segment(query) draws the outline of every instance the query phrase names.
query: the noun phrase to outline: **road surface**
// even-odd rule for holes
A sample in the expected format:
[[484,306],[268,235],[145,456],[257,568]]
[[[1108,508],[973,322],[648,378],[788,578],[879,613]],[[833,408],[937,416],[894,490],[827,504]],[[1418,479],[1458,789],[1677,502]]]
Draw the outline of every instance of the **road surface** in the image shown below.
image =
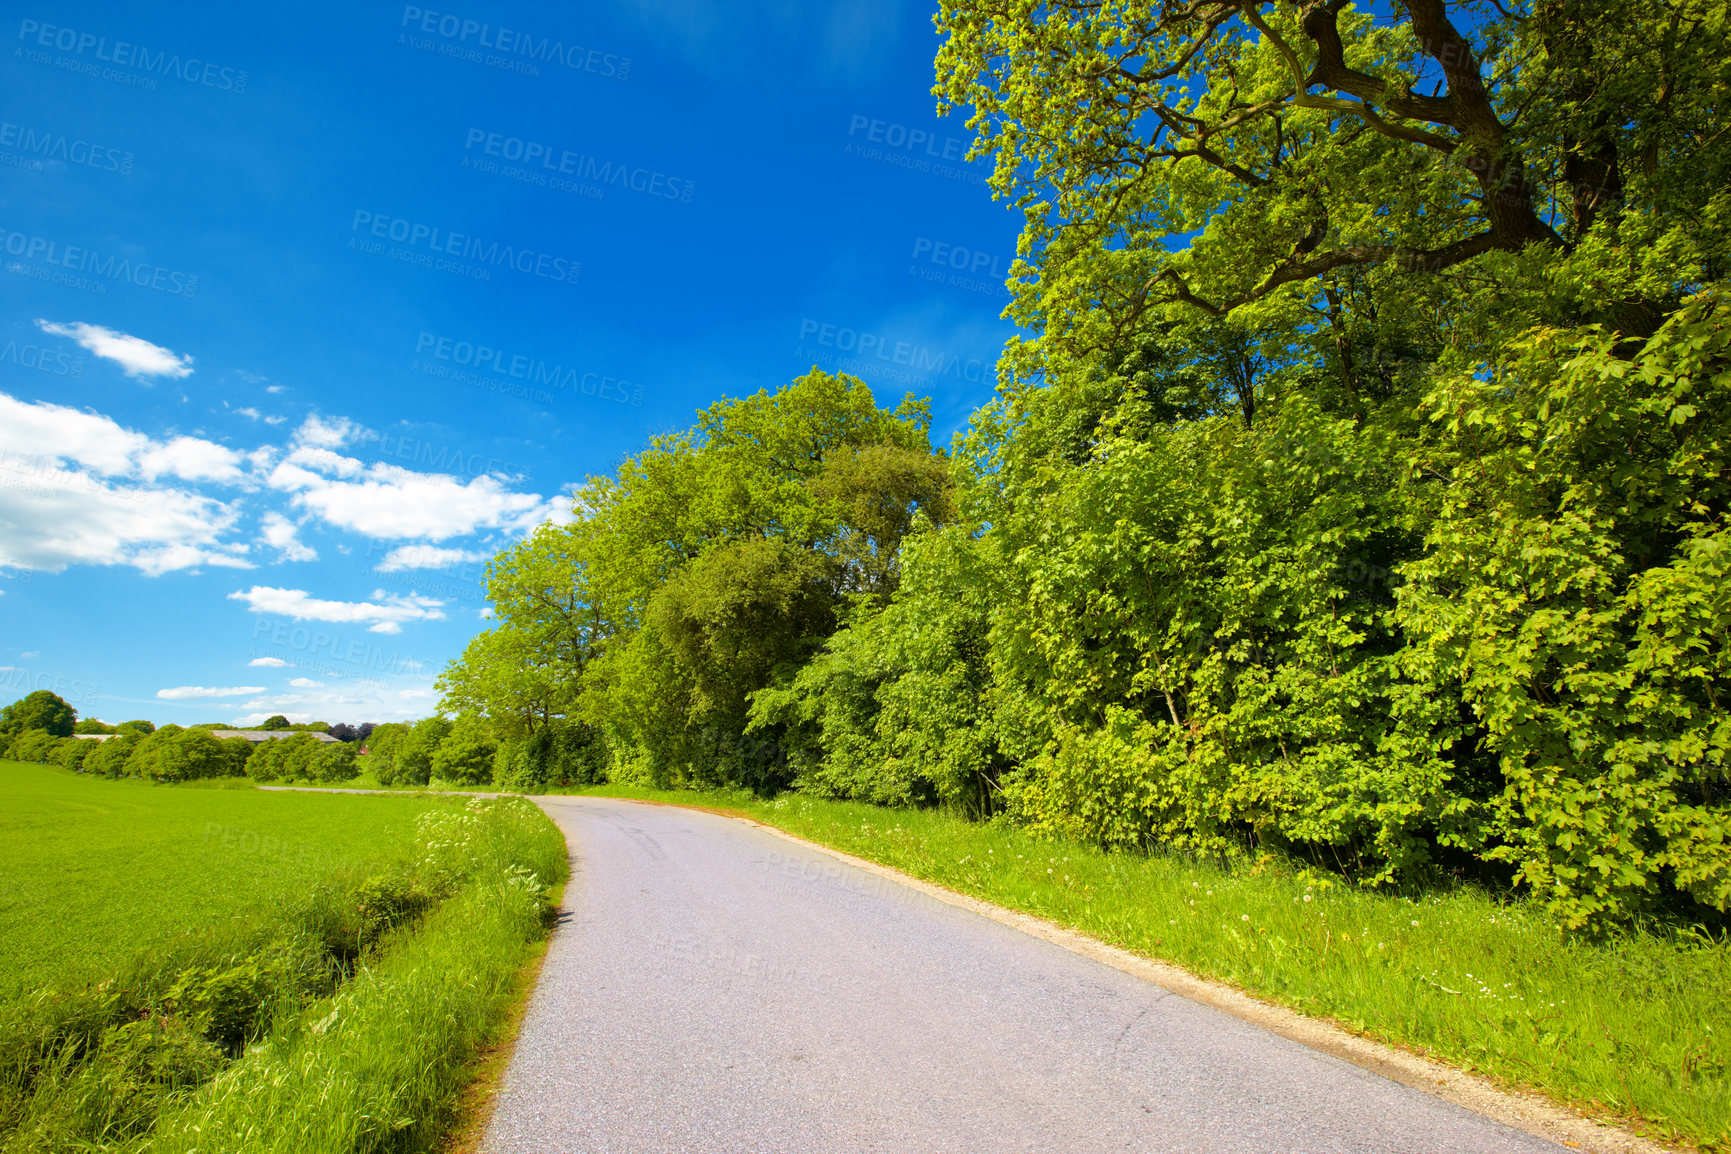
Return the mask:
[[566,922],[556,930],[485,1140],[489,1154],[669,1152],[1098,1152],[1558,1152],[1561,1148],[1298,1044],[1090,959],[734,820],[696,811],[596,798],[545,798],[540,803],[564,830],[574,855]]

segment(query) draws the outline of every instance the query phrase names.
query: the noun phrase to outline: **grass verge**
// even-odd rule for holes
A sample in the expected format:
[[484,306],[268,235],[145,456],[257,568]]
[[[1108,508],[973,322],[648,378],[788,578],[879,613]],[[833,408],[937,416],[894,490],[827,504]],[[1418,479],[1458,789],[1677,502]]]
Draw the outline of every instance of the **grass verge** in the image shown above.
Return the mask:
[[738,792],[663,791],[605,785],[573,792],[723,808],[971,896],[1072,927],[1103,941],[1178,965],[1370,1037],[1403,1046],[1512,1086],[1536,1090],[1589,1114],[1616,1118],[1653,1137],[1719,1150],[1731,1149],[1731,949],[1689,932],[1635,933],[1600,943],[1564,939],[1536,907],[1465,887],[1416,899],[1309,881],[1275,861],[1236,869],[1174,856],[1113,854],[936,812],[898,810],[788,795],[769,802]]
[[[305,837],[354,835],[356,813],[374,820],[371,840],[335,856],[281,859],[255,853],[221,860],[221,878],[257,908],[208,922],[212,898],[183,875],[219,872],[211,863],[171,853],[154,886],[135,892],[116,874],[88,934],[142,916],[166,935],[156,946],[135,951],[98,979],[76,964],[51,983],[17,990],[0,1001],[0,1147],[11,1153],[38,1150],[430,1150],[438,1147],[477,1055],[496,1036],[524,959],[545,934],[548,888],[564,881],[566,853],[556,826],[522,799],[379,798],[179,790],[86,779],[37,766],[0,767],[0,783],[41,811],[43,797],[146,819],[141,837],[181,846],[210,822],[203,804],[250,804],[243,817],[299,815]],[[9,941],[30,940],[10,916],[0,921]],[[8,860],[27,872],[45,867],[25,852]],[[58,843],[38,836],[32,844],[51,858]],[[149,907],[191,894],[166,912]],[[15,769],[60,778],[26,780]],[[121,834],[119,857],[132,851]]]

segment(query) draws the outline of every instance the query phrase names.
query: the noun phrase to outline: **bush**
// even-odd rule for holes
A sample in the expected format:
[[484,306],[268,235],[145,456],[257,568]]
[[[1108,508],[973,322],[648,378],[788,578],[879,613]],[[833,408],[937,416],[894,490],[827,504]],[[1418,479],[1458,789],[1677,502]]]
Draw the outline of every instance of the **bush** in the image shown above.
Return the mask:
[[71,739],[64,742],[55,754],[54,763],[63,768],[77,772],[82,771],[85,762],[91,753],[103,743],[96,741]]
[[442,716],[436,715],[417,721],[397,746],[394,756],[394,779],[397,784],[426,785],[432,774],[432,759],[439,745],[451,731],[452,723]]
[[309,734],[302,732],[289,737],[267,739],[258,743],[246,765],[247,775],[261,781],[290,780],[312,777],[312,764],[320,743]]
[[174,772],[165,764],[170,746],[179,735],[188,731],[172,723],[156,729],[140,740],[137,747],[128,763],[127,772],[130,776],[160,780],[167,780],[167,774]]
[[255,749],[254,743],[242,737],[217,739],[223,750],[226,762],[223,773],[228,776],[243,776],[247,774],[247,765]]
[[356,747],[350,743],[340,741],[320,745],[309,761],[309,774],[314,780],[327,783],[349,781],[358,775]]
[[389,786],[398,783],[399,777],[395,756],[410,731],[410,726],[402,723],[388,723],[375,727],[364,741],[368,750],[366,768],[381,785]]
[[130,759],[141,739],[131,734],[125,734],[100,743],[89,743],[96,745],[96,749],[86,756],[83,767],[86,772],[114,778],[125,776]]
[[485,721],[477,718],[465,718],[460,720],[438,746],[431,760],[431,777],[451,784],[470,785],[490,784],[493,779],[494,761],[498,746]]
[[75,740],[73,739],[62,739],[45,729],[31,729],[20,734],[13,743],[13,756],[16,760],[44,764],[48,763],[57,750],[62,740]]

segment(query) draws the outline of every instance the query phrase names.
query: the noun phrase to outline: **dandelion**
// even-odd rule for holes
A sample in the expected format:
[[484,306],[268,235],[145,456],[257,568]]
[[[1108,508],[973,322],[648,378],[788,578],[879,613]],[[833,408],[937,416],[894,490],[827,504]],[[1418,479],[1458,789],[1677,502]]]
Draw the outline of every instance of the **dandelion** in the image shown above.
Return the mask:
[[1410,922],[1413,927],[1418,927],[1420,923],[1415,919]]
[[1303,897],[1303,901],[1307,903],[1312,902],[1312,894],[1306,893]]
[[1246,915],[1241,915],[1241,920],[1248,922],[1250,919],[1248,914],[1244,914]]

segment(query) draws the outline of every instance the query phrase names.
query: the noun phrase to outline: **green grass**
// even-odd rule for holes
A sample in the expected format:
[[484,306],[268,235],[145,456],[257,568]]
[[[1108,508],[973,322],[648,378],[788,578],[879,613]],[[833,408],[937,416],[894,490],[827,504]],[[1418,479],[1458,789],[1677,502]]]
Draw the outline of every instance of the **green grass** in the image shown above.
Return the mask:
[[1044,917],[1144,955],[1168,961],[1381,1040],[1400,1044],[1507,1083],[1533,1088],[1592,1113],[1620,1116],[1652,1134],[1716,1149],[1731,1149],[1731,949],[1684,933],[1636,934],[1600,944],[1564,939],[1532,905],[1501,902],[1473,888],[1413,899],[1313,883],[1275,863],[1236,869],[1176,857],[1111,854],[935,812],[905,811],[786,795],[768,803],[743,793],[674,791],[606,786],[573,792],[730,808],[783,830],[999,905]]
[[8,962],[25,968],[0,1002],[0,1148],[9,1154],[66,1149],[123,1152],[189,1149],[371,1151],[437,1150],[482,1056],[506,1022],[514,984],[545,932],[548,891],[565,880],[565,846],[555,826],[529,803],[407,795],[367,796],[176,788],[87,778],[39,766],[0,763],[0,891],[9,895],[0,922]]
[[89,777],[40,765],[0,761],[0,948],[0,999],[44,984],[65,987],[106,975],[138,950],[160,948],[180,934],[205,933],[226,923],[251,921],[326,875],[372,858],[406,852],[414,832],[414,815],[428,808],[425,800],[407,796],[353,797],[240,789],[190,789]]

